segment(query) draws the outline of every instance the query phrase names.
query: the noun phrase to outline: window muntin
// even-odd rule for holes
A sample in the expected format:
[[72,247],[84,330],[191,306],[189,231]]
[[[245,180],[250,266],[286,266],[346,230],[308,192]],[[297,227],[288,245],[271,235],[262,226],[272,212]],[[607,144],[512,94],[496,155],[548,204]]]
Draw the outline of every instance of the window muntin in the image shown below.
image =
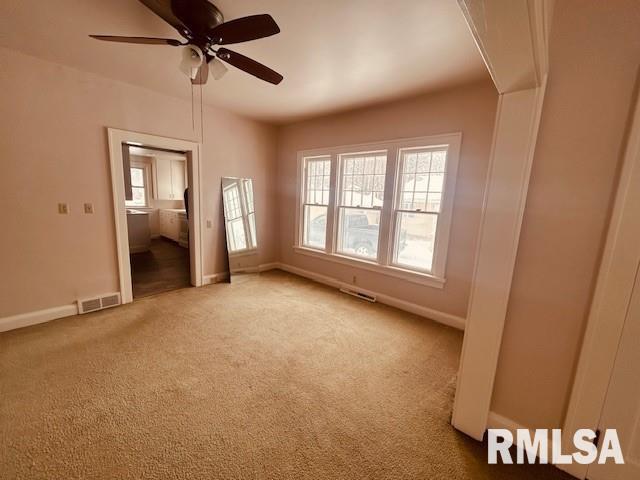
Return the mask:
[[131,183],[132,195],[132,200],[126,200],[124,205],[131,207],[148,207],[148,200],[146,185],[146,171],[144,167],[139,167],[135,166],[130,168]]
[[378,254],[381,212],[384,202],[384,192],[387,156],[386,152],[369,152],[354,154],[340,155],[341,176],[338,209],[337,252],[344,255],[360,257],[372,260],[377,258]]
[[302,215],[302,244],[307,247],[324,250],[326,249],[327,216],[329,203],[331,168],[331,157],[304,158],[304,185]]
[[446,171],[447,147],[423,148],[402,149],[399,153],[399,168],[396,201],[394,212],[395,230],[392,254],[392,265],[427,272],[432,272],[435,252],[436,237],[444,190]]

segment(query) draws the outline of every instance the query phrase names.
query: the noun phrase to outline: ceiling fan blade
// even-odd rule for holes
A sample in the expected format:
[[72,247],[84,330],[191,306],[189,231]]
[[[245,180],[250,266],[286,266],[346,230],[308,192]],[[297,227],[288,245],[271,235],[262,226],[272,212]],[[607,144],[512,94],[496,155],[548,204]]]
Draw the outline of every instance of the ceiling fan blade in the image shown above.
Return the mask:
[[139,0],[143,4],[166,22],[173,27],[182,35],[189,39],[190,34],[189,30],[185,24],[174,14],[172,7],[172,0]]
[[245,56],[227,49],[225,48],[219,48],[216,55],[219,59],[236,67],[258,78],[273,84],[277,85],[283,80],[283,76],[273,70],[258,62]]
[[173,39],[169,39],[146,37],[129,37],[119,36],[97,35],[88,35],[92,38],[104,41],[139,44],[158,45],[180,46],[184,44],[178,40]]
[[232,20],[221,24],[213,28],[207,35],[211,39],[218,45],[225,45],[239,43],[267,37],[280,33],[280,29],[272,17],[267,14],[261,14],[244,17]]

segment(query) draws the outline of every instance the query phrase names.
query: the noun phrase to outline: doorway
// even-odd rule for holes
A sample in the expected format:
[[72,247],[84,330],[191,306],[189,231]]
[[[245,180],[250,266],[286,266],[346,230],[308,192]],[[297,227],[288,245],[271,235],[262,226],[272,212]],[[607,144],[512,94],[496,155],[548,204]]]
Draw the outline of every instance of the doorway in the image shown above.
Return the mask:
[[183,152],[154,149],[150,146],[136,146],[123,144],[123,164],[125,191],[125,197],[133,297],[137,298],[191,286],[190,275],[188,212],[188,186],[187,157]]
[[120,284],[122,303],[129,303],[136,298],[179,288],[202,285],[201,221],[200,216],[200,145],[194,142],[114,129],[108,129]]

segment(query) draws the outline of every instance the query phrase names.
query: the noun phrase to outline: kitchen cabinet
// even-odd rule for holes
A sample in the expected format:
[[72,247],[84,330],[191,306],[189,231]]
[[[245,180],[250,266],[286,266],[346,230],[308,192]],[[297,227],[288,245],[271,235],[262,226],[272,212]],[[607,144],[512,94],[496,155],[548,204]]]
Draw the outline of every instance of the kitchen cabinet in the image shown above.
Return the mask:
[[160,209],[159,214],[160,234],[165,237],[179,243],[183,246],[188,246],[188,243],[184,245],[186,213],[186,211],[181,209]]
[[179,160],[171,160],[170,163],[171,176],[172,192],[173,196],[172,199],[177,200],[183,200],[184,196],[184,191],[186,186],[185,177],[185,166],[186,162]]
[[154,187],[154,199],[159,200],[182,200],[187,183],[186,178],[185,160],[166,158],[159,156],[154,158],[153,165]]
[[131,209],[127,209],[127,219],[129,247],[130,253],[138,253],[148,251],[150,246],[149,212],[145,211]]

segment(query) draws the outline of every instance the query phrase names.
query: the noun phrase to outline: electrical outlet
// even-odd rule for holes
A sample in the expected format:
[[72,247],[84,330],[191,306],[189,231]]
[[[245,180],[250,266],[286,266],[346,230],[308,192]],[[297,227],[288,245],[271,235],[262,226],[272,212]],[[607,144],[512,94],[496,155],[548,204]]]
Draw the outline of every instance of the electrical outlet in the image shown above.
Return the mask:
[[212,221],[209,219],[207,219],[206,222],[206,227],[210,229],[211,227],[212,229]]
[[355,275],[352,277],[352,284],[354,284],[355,286],[357,279]]
[[92,214],[94,213],[93,204],[91,203],[85,203],[84,206],[84,213],[87,214]]
[[69,212],[69,208],[67,203],[58,203],[58,213],[61,214],[68,214]]

